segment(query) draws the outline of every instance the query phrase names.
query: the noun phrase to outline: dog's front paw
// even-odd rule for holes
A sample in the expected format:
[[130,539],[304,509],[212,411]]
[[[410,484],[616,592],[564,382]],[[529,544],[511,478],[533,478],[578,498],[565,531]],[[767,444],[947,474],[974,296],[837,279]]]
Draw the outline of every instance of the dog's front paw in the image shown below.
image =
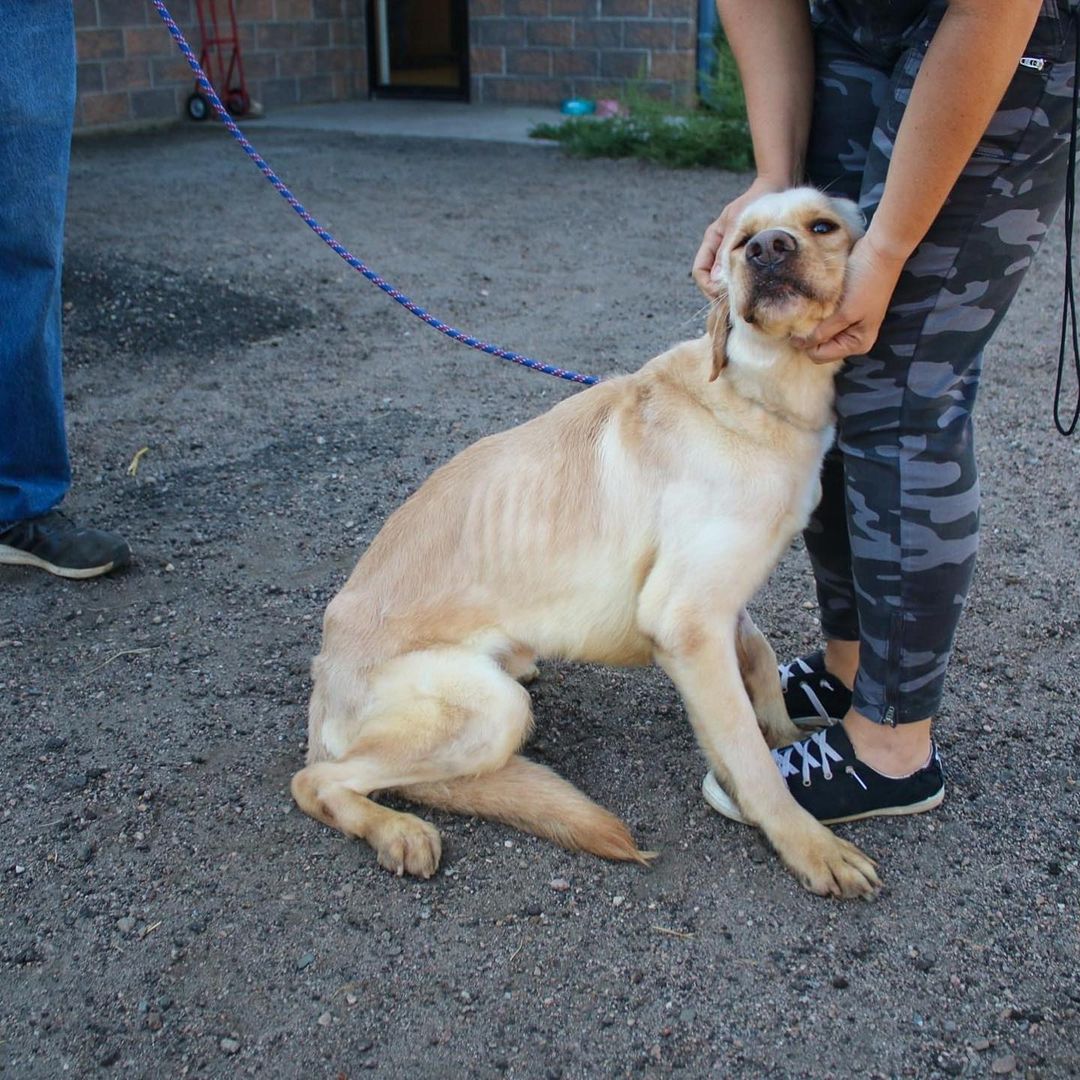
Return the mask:
[[408,875],[429,878],[436,872],[441,856],[441,841],[438,831],[430,824],[411,814],[397,813],[392,820],[381,826],[376,836],[370,837],[370,841],[376,852],[380,865],[399,876]]
[[781,852],[782,858],[802,884],[809,890],[819,895],[846,899],[872,896],[882,885],[876,871],[876,863],[853,844],[838,837],[825,827],[819,824],[803,843],[791,845]]

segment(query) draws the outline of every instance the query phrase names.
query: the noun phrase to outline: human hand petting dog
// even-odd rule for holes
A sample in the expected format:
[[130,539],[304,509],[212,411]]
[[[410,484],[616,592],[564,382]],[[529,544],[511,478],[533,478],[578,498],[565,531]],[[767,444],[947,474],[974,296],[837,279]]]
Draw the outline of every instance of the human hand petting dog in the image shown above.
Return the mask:
[[844,294],[836,312],[817,326],[812,333],[795,341],[795,345],[806,349],[811,359],[818,363],[828,363],[867,353],[875,343],[907,257],[886,249],[874,235],[872,228],[856,243],[850,256]]
[[719,274],[718,255],[725,236],[745,208],[762,195],[779,192],[792,186],[788,183],[772,180],[767,177],[759,176],[744,193],[726,205],[717,219],[708,226],[692,265],[692,278],[709,300],[715,300],[722,290]]

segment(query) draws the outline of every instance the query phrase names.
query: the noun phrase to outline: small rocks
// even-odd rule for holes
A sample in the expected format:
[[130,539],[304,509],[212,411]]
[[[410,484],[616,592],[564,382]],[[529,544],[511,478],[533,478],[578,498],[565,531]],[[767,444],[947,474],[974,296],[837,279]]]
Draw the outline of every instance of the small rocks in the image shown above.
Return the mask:
[[89,782],[89,777],[85,772],[68,773],[64,778],[62,787],[67,791],[72,792],[80,791],[86,788]]
[[1017,1061],[1015,1055],[1009,1054],[994,1059],[991,1065],[991,1072],[996,1075],[1006,1075],[1015,1071],[1017,1067]]
[[14,951],[9,955],[12,962],[20,966],[24,966],[41,962],[44,958],[42,951],[34,945],[30,944],[20,949]]
[[1041,1009],[1035,1008],[1030,1008],[1015,1006],[1011,1006],[1003,1011],[1001,1018],[1004,1019],[1030,1023],[1034,1024],[1041,1023],[1045,1017]]
[[[1075,701],[1069,699],[1078,617],[1066,588],[1079,446],[1050,454],[1029,416],[1031,365],[992,389],[982,464],[997,497],[986,508],[987,562],[971,596],[942,734],[959,775],[945,817],[867,825],[870,847],[894,852],[889,902],[839,908],[805,898],[753,830],[722,829],[697,799],[694,745],[678,697],[664,675],[549,663],[537,697],[538,755],[614,809],[665,855],[651,872],[610,865],[486,824],[440,814],[451,873],[426,883],[386,876],[371,853],[303,816],[288,799],[288,778],[303,761],[304,721],[292,698],[311,694],[307,670],[328,600],[388,514],[430,469],[482,433],[537,412],[560,394],[552,383],[480,378],[477,392],[447,393],[431,343],[399,371],[390,361],[399,330],[379,299],[352,304],[336,272],[323,292],[302,253],[271,246],[272,272],[245,257],[265,239],[240,198],[238,224],[255,229],[204,266],[200,241],[148,216],[131,241],[90,213],[113,187],[122,202],[144,174],[183,163],[162,139],[82,148],[69,271],[99,250],[122,271],[140,323],[115,329],[99,302],[111,276],[64,297],[77,324],[69,340],[75,417],[83,424],[81,511],[138,540],[142,564],[126,575],[80,584],[11,578],[0,645],[0,699],[14,716],[4,758],[2,990],[5,1033],[0,1055],[12,1072],[79,1075],[348,1075],[352,1080],[413,1072],[566,1076],[851,1074],[1007,1080],[1068,1071],[1080,1030],[1080,977],[1069,947],[1078,871]],[[616,269],[614,292],[543,285],[576,280],[575,245],[532,246],[513,284],[571,313],[548,344],[571,356],[580,326],[600,318],[605,371],[634,358],[643,287]],[[592,177],[628,184],[629,201],[646,209],[627,226],[590,195],[583,217],[639,249],[680,217],[666,198],[658,219],[647,210],[669,175],[598,163],[546,165],[525,162],[541,200]],[[760,605],[784,655],[817,646],[803,559],[788,558]],[[259,346],[242,348],[256,300],[213,299],[221,282],[318,295],[319,325],[295,337],[263,319]],[[458,294],[488,292],[496,318],[509,298],[472,272],[495,252],[494,278],[520,262],[519,246],[468,233],[476,249]],[[430,151],[380,156],[387,187],[405,192]],[[213,216],[230,213],[231,158],[208,174]],[[333,145],[332,198],[349,199],[350,147]],[[284,153],[317,171],[327,155],[280,135]],[[122,473],[136,439],[156,445],[134,482]],[[1064,509],[1062,529],[1031,529],[1041,502]],[[423,215],[407,214],[385,231],[405,244]],[[1023,321],[1041,305],[1037,281],[1016,305]],[[141,295],[169,267],[169,290],[151,303]],[[452,390],[473,371],[465,358],[450,361]],[[616,720],[622,736],[610,755],[595,751]],[[1039,447],[1037,483],[1024,470],[1026,443]],[[512,147],[496,155],[510,179],[521,163]],[[658,310],[660,337],[682,329]],[[451,179],[472,169],[451,153]],[[1010,755],[1026,767],[998,773]]]

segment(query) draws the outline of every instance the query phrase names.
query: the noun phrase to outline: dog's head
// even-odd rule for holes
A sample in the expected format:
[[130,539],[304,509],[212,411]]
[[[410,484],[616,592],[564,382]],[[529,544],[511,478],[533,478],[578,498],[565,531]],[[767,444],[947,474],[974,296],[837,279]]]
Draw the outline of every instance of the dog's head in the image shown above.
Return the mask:
[[719,278],[726,287],[730,317],[740,319],[770,337],[784,338],[806,334],[836,310],[843,291],[848,254],[864,230],[862,214],[851,200],[830,197],[815,189],[803,187],[761,197],[746,207],[726,236],[718,257]]

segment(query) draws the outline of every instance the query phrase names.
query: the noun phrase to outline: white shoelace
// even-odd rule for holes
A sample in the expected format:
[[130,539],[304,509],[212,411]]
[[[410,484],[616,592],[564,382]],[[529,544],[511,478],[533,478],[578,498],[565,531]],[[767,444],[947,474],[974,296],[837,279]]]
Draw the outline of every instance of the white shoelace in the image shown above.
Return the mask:
[[[801,658],[797,657],[786,664],[778,665],[782,694],[787,692],[789,680],[793,675],[798,676],[818,673]],[[804,683],[800,688],[818,716],[824,720],[833,719],[812,687]],[[823,679],[821,685],[830,690],[835,689],[827,679]]]
[[[803,784],[809,787],[811,783],[810,769],[821,768],[824,780],[831,780],[833,776],[830,762],[840,762],[844,759],[826,741],[828,730],[823,730],[789,746],[772,751],[772,756],[780,770],[783,779],[801,774]],[[846,770],[865,790],[866,786],[852,766],[847,766]],[[792,753],[796,753],[802,757],[801,766],[792,762]],[[816,759],[812,753],[815,746],[821,760]]]
[[780,678],[782,691],[786,693],[790,677],[794,674],[800,675],[813,673],[813,670],[802,658],[798,657],[788,663],[779,665],[778,670]]

